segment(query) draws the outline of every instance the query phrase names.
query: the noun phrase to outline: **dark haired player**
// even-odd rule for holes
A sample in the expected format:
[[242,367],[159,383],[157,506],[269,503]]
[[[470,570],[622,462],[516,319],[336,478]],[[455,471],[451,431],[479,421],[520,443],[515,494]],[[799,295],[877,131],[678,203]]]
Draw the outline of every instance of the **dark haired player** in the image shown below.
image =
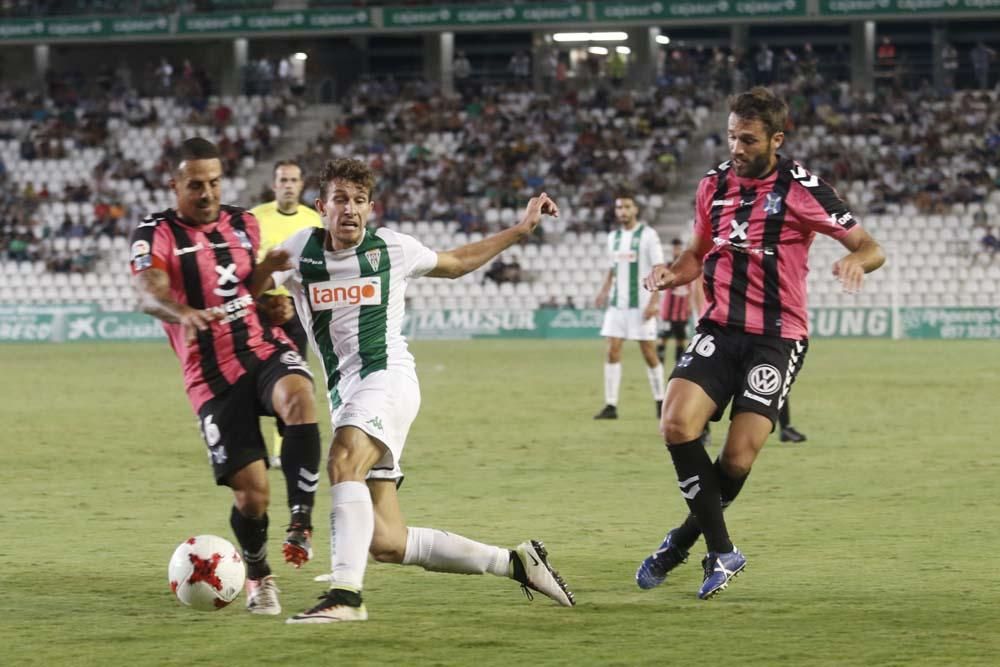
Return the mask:
[[[310,370],[284,333],[261,324],[250,288],[259,241],[259,227],[254,217],[242,209],[220,204],[222,169],[218,148],[206,139],[194,138],[182,142],[179,162],[171,180],[177,207],[149,215],[131,233],[131,265],[142,311],[161,319],[172,347],[181,361],[187,394],[198,419],[217,484],[230,486],[235,497],[229,520],[248,566],[247,609],[254,614],[279,615],[278,591],[267,558],[267,542],[269,490],[266,447],[260,431],[258,415],[279,416],[286,425],[284,466],[289,506],[296,508],[284,545],[285,559],[298,567],[311,557],[311,510],[318,478],[320,447]],[[263,263],[278,269],[282,262],[268,256]]]
[[[684,561],[700,535],[704,535],[709,552],[703,562],[705,576],[697,597],[708,600],[746,567],[747,559],[731,541],[722,510],[737,497],[776,420],[807,351],[806,279],[809,248],[817,231],[837,239],[849,252],[833,264],[833,272],[848,293],[860,290],[864,274],[879,268],[885,260],[881,247],[859,224],[833,189],[792,159],[780,155],[788,106],[765,88],[756,88],[731,98],[727,132],[730,160],[709,171],[699,184],[696,199],[694,234],[688,248],[669,266],[657,265],[644,281],[648,290],[670,289],[704,276],[706,305],[696,332],[673,372],[668,385],[661,426],[690,515],[667,535],[659,549],[641,563],[635,576],[639,587],[648,589],[660,585],[671,570]],[[721,454],[713,464],[700,437],[708,420],[719,420],[732,400],[731,422]]]

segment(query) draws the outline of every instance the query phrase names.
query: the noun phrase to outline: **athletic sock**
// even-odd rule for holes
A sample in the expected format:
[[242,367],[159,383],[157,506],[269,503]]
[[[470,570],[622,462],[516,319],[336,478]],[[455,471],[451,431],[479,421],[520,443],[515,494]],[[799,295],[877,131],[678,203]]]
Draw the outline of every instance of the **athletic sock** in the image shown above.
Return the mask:
[[663,401],[665,393],[665,388],[663,368],[662,364],[659,364],[655,367],[651,368],[647,367],[647,375],[653,397],[655,401]]
[[346,587],[358,591],[362,589],[368,554],[374,531],[374,512],[370,493],[366,484],[362,482],[350,481],[336,484],[331,487],[332,508],[330,515],[331,567],[332,573],[331,588]]
[[621,363],[605,363],[604,368],[605,403],[616,407],[619,399],[619,394],[622,372],[622,367]]
[[781,429],[787,428],[790,424],[790,409],[788,400],[786,399],[779,410],[779,424]]
[[684,353],[685,346],[678,343],[675,348],[675,362],[679,362],[681,358]]
[[680,490],[705,537],[710,552],[723,553],[730,552],[733,548],[723,516],[720,495],[720,485],[718,475],[700,439],[668,446],[678,478]]
[[402,565],[418,565],[429,571],[463,574],[481,574],[488,573],[504,577],[509,576],[510,562],[510,550],[473,541],[460,535],[436,529],[417,527],[409,527],[407,531],[407,542]]
[[656,348],[656,353],[658,358],[662,364],[665,360],[665,355],[666,345],[662,343],[659,343]]
[[289,508],[299,507],[308,513],[314,505],[316,491],[319,481],[319,471],[321,454],[320,435],[317,423],[311,424],[285,425],[281,454],[281,466],[285,479]]
[[267,560],[267,532],[269,520],[266,513],[258,518],[244,516],[235,505],[231,508],[230,525],[242,551],[243,557],[247,567],[247,577],[256,580],[272,574]]
[[[735,499],[739,494],[749,475],[738,478],[732,477],[726,473],[718,457],[714,463],[714,468],[718,476],[720,491],[720,505],[725,510]],[[674,543],[684,550],[690,550],[702,533],[697,520],[693,514],[689,514],[684,521],[674,532]]]

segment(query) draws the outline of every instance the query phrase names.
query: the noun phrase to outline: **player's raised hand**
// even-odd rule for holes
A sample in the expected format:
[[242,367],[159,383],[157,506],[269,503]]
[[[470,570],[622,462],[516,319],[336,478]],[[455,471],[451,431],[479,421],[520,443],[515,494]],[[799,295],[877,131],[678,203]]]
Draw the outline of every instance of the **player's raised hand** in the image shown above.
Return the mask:
[[643,285],[646,290],[651,291],[658,291],[672,287],[675,279],[675,275],[666,264],[658,264],[653,267],[651,271],[643,280]]
[[844,291],[851,294],[859,292],[862,286],[865,272],[863,262],[853,255],[847,255],[834,263],[832,271],[834,276],[841,282]]
[[203,310],[188,308],[181,313],[178,317],[179,321],[183,328],[186,342],[190,344],[196,340],[198,332],[203,331],[208,331],[211,327],[212,322],[219,320],[224,316],[224,312],[213,310]]
[[558,217],[559,212],[556,203],[544,192],[539,195],[530,199],[519,225],[524,228],[526,234],[532,233],[539,223],[542,215],[546,215],[554,217]]

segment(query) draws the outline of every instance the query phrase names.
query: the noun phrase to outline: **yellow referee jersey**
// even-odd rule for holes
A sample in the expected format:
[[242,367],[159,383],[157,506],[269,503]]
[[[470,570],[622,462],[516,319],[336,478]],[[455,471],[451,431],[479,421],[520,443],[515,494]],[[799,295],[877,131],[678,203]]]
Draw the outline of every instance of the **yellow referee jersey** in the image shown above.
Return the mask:
[[[280,211],[275,200],[256,206],[250,211],[260,223],[261,236],[259,254],[259,260],[271,249],[279,244],[296,232],[306,227],[323,227],[322,219],[317,212],[306,206],[299,204],[295,213],[287,214]],[[279,288],[266,293],[276,295],[288,295],[287,289]]]

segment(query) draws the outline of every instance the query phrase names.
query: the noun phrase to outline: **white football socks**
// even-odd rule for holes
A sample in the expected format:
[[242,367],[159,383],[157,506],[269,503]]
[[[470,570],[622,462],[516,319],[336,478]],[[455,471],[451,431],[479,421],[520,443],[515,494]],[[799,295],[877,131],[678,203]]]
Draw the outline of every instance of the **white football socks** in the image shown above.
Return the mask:
[[647,374],[651,390],[655,401],[660,401],[664,400],[665,392],[664,371],[662,363],[653,368],[647,367]]
[[408,527],[407,542],[402,565],[418,565],[429,571],[465,574],[480,574],[489,573],[503,577],[509,576],[510,554],[508,549],[476,542],[462,536],[436,529],[417,527]]
[[331,486],[332,507],[330,517],[331,562],[332,570],[331,587],[346,586],[358,591],[362,590],[368,555],[374,532],[374,512],[370,493],[366,483],[348,480]]
[[605,403],[608,405],[617,406],[619,395],[622,372],[622,363],[605,363],[604,368]]

